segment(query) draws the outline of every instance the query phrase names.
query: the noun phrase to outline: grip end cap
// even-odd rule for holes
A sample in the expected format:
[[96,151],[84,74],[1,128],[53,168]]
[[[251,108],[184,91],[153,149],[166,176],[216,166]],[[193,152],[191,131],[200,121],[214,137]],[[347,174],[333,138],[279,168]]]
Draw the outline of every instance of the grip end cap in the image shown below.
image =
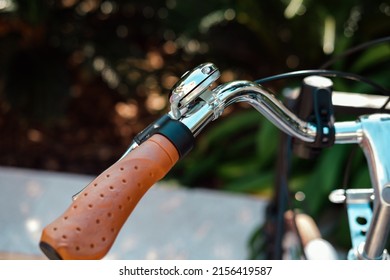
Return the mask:
[[42,241],[42,242],[39,243],[40,248],[45,255],[51,260],[62,260],[62,258],[52,246],[47,243]]

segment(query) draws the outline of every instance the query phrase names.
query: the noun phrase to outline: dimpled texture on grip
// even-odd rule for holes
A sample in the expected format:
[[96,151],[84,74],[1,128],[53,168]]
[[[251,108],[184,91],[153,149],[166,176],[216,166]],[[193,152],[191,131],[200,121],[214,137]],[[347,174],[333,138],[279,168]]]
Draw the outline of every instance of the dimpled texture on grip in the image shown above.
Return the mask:
[[101,259],[106,255],[123,225],[140,199],[153,184],[162,179],[179,159],[178,152],[172,143],[162,135],[156,134],[142,144],[106,170],[94,180],[79,194],[77,198],[61,216],[43,229],[40,244],[41,249],[49,258],[62,259]]

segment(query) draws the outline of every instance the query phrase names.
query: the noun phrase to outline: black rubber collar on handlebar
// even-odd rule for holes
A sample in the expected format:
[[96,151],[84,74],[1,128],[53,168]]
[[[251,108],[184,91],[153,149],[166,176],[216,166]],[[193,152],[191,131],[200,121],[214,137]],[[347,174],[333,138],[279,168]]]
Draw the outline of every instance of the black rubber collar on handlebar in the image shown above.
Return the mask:
[[174,145],[178,151],[180,158],[184,157],[190,150],[194,147],[195,139],[191,131],[183,124],[180,121],[172,119],[167,113],[160,118],[151,124],[142,131],[136,136],[135,135],[134,141],[139,145],[155,134],[159,134],[163,135],[171,141]]
[[163,135],[171,141],[174,145],[178,151],[181,158],[188,154],[193,148],[195,143],[195,139],[191,131],[180,121],[169,118],[156,132],[157,133]]

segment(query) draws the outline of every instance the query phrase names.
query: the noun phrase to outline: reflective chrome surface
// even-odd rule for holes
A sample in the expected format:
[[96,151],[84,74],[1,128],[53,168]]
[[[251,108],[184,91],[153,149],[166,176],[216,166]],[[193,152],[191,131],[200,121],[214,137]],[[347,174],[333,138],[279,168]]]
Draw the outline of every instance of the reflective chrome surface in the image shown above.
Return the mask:
[[[292,136],[307,142],[314,142],[316,133],[316,127],[311,124],[300,119],[288,109],[271,93],[264,88],[252,82],[246,81],[236,81],[219,86],[214,89],[212,96],[208,90],[203,96],[204,101],[195,105],[192,109],[187,111],[180,119],[196,136],[205,125],[219,116],[225,108],[232,104],[239,102],[246,102],[252,106],[276,126],[284,132]],[[357,143],[361,141],[361,125],[359,121],[356,122],[344,122],[335,124],[336,130],[336,143]],[[173,112],[171,112],[173,118]]]
[[363,253],[363,256],[369,259],[381,259],[386,244],[390,229],[390,204],[387,198],[388,188],[390,184],[390,150],[388,146],[390,137],[390,115],[382,114],[375,114],[361,118],[363,138],[360,144],[365,154],[368,164],[372,185],[374,189],[374,194],[376,198],[374,202],[374,211],[370,229],[367,235]]
[[332,191],[330,195],[329,196],[329,200],[333,203],[339,204],[346,203],[361,203],[372,202],[375,198],[373,189],[337,189],[333,191]]
[[218,96],[225,106],[226,107],[234,103],[241,102],[245,102],[249,104],[253,107],[276,126],[284,132],[295,137],[307,142],[314,142],[316,133],[316,128],[308,123],[301,120],[292,113],[272,94],[262,87],[254,83],[246,81],[236,81],[219,87],[215,89]]
[[355,121],[337,122],[335,124],[336,136],[335,144],[346,144],[359,143],[361,142],[363,137],[363,133],[361,123],[359,120]]
[[369,229],[370,224],[372,219],[372,210],[370,204],[374,199],[374,189],[347,189],[349,190],[340,189],[338,190],[334,190],[329,197],[333,203],[345,203],[347,208],[349,228],[350,230],[350,235],[352,243],[352,248],[348,255],[348,259],[358,259],[361,254],[359,252],[361,244],[365,243],[366,238],[366,234]]
[[204,63],[193,69],[185,73],[180,80],[176,83],[172,89],[172,94],[170,98],[172,116],[176,119],[180,118],[181,114],[180,109],[196,99],[200,95],[216,80],[220,77],[220,73],[213,63]]

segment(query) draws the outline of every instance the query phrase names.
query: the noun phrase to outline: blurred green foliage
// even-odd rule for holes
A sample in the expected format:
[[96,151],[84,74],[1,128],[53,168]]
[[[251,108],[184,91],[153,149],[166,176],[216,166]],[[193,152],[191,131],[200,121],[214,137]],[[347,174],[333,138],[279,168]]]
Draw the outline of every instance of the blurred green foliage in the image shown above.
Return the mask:
[[[100,158],[89,157],[94,162],[100,160],[113,161],[126,146],[134,135],[168,109],[167,98],[170,88],[185,71],[205,61],[214,62],[222,71],[220,83],[236,79],[255,79],[294,70],[315,68],[353,46],[389,35],[390,25],[390,4],[381,0],[323,0],[319,1],[305,0],[258,1],[252,0],[180,1],[176,0],[156,1],[84,0],[39,1],[2,0],[0,8],[0,129],[15,127],[24,130],[40,127],[42,133],[51,134],[44,127],[62,132],[65,122],[91,134],[81,134],[77,149],[86,151],[89,144],[111,143],[108,148],[109,158],[102,152]],[[216,188],[235,192],[257,194],[270,197],[275,179],[275,159],[279,143],[279,131],[252,109],[238,104],[208,127],[198,138],[196,149],[174,168],[167,178],[177,180],[185,186]],[[294,158],[290,186],[292,192],[303,191],[307,198],[297,206],[316,217],[326,216],[327,196],[332,189],[340,187],[345,166],[351,146],[337,146],[326,151],[318,158],[310,162]],[[389,89],[390,83],[388,76],[390,50],[388,42],[339,60],[332,69],[352,72],[365,76]],[[363,154],[358,153],[352,165],[351,187],[366,187],[370,184]],[[101,171],[102,165],[88,168],[78,165],[78,170],[57,165],[40,165],[34,160],[29,167],[93,173]],[[366,85],[335,79],[335,90],[373,93]],[[2,148],[1,164],[19,165],[11,151],[15,151],[12,141]],[[283,88],[299,86],[299,79],[267,84],[280,99]],[[55,136],[44,143],[48,146],[54,146]],[[74,161],[83,162],[84,154],[73,157]],[[74,130],[67,130],[66,139],[75,134]],[[97,129],[107,136],[93,135]],[[339,118],[357,118],[343,115]],[[57,152],[64,157],[69,154]],[[16,116],[17,120],[7,125]]]

